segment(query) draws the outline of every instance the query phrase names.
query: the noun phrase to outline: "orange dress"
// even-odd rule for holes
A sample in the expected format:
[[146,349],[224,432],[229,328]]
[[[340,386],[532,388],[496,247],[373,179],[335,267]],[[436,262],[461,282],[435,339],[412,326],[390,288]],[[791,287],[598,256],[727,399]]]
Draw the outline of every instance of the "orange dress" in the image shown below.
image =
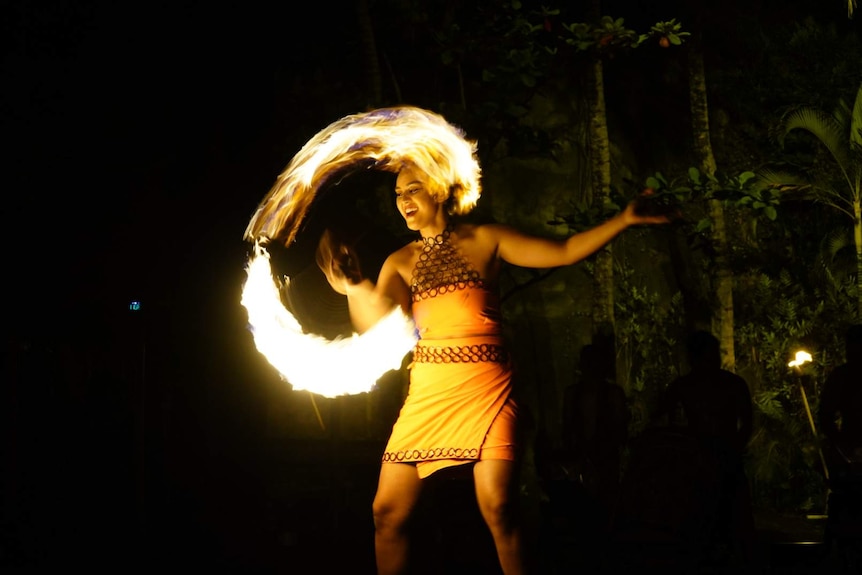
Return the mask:
[[422,479],[442,468],[486,459],[515,460],[517,406],[512,398],[512,367],[503,341],[498,297],[479,280],[474,279],[436,287],[419,293],[414,291],[413,314],[420,337],[414,351],[409,390],[385,450],[382,462],[415,463]]

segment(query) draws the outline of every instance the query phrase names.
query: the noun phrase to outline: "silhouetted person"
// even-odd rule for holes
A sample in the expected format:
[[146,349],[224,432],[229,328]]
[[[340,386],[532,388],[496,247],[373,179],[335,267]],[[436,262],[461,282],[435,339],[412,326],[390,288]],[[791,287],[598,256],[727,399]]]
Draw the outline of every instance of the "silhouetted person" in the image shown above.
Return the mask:
[[614,356],[612,342],[600,342],[583,346],[580,355],[581,378],[567,389],[564,398],[563,427],[563,445],[572,464],[572,468],[589,494],[595,497],[606,520],[615,505],[620,482],[622,452],[628,437],[628,427],[631,416],[624,390],[614,382]]
[[667,387],[660,403],[656,419],[667,417],[670,425],[680,425],[697,438],[716,456],[721,472],[721,485],[722,499],[717,507],[719,511],[717,536],[733,546],[738,545],[744,561],[751,559],[754,530],[753,514],[748,483],[743,464],[743,457],[752,433],[753,421],[752,401],[747,383],[743,378],[721,367],[720,342],[708,331],[696,331],[687,339],[687,350],[691,368],[688,373],[677,378]]
[[847,528],[856,533],[862,523],[862,324],[856,324],[849,327],[845,335],[846,362],[833,369],[827,378],[821,394],[819,410],[819,423],[826,440],[825,451],[829,473],[828,534],[837,537],[840,545],[842,529]]
[[862,460],[862,324],[856,324],[849,327],[845,335],[846,362],[832,370],[824,385],[820,400],[819,415],[819,424],[831,448],[836,450],[842,458]]

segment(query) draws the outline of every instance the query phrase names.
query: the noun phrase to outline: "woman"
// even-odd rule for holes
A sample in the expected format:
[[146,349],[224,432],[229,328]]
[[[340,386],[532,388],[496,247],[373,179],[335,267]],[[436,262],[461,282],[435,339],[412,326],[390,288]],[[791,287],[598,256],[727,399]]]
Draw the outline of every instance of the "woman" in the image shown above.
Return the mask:
[[478,506],[494,540],[500,564],[505,575],[527,573],[525,547],[517,517],[518,494],[516,425],[518,408],[512,397],[512,369],[503,339],[497,285],[502,262],[522,267],[549,268],[577,263],[597,251],[631,225],[668,222],[668,217],[640,215],[634,203],[601,225],[561,241],[527,235],[505,225],[456,223],[450,215],[461,191],[458,185],[436,179],[412,163],[401,164],[395,187],[396,205],[408,228],[422,236],[391,254],[385,261],[375,284],[359,276],[357,259],[348,247],[337,244],[330,234],[324,234],[317,261],[334,290],[347,296],[353,325],[361,333],[397,305],[413,316],[420,337],[414,352],[409,391],[385,450],[373,507],[377,568],[381,575],[405,572],[408,559],[406,524],[419,499],[423,479],[441,468],[471,463]]

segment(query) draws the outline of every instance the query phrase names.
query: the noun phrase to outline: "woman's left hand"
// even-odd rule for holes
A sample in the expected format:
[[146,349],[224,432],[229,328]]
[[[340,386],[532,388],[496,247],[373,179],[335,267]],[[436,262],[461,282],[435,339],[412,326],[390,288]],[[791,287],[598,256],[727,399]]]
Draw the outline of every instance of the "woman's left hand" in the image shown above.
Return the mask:
[[650,198],[654,196],[654,192],[651,188],[647,188],[635,199],[628,203],[623,213],[623,217],[627,225],[667,224],[681,217],[681,212],[678,207],[658,203]]

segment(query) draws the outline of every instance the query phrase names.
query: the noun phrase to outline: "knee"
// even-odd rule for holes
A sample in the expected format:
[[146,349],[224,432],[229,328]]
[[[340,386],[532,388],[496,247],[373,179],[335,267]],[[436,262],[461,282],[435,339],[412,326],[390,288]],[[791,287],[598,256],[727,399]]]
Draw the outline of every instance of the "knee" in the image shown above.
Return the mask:
[[398,531],[402,530],[407,520],[407,514],[405,510],[400,509],[396,501],[384,500],[378,498],[373,501],[372,509],[374,526],[376,531]]
[[491,501],[482,502],[481,511],[486,522],[492,529],[509,530],[513,528],[517,521],[517,507],[513,501],[505,498],[502,498]]

